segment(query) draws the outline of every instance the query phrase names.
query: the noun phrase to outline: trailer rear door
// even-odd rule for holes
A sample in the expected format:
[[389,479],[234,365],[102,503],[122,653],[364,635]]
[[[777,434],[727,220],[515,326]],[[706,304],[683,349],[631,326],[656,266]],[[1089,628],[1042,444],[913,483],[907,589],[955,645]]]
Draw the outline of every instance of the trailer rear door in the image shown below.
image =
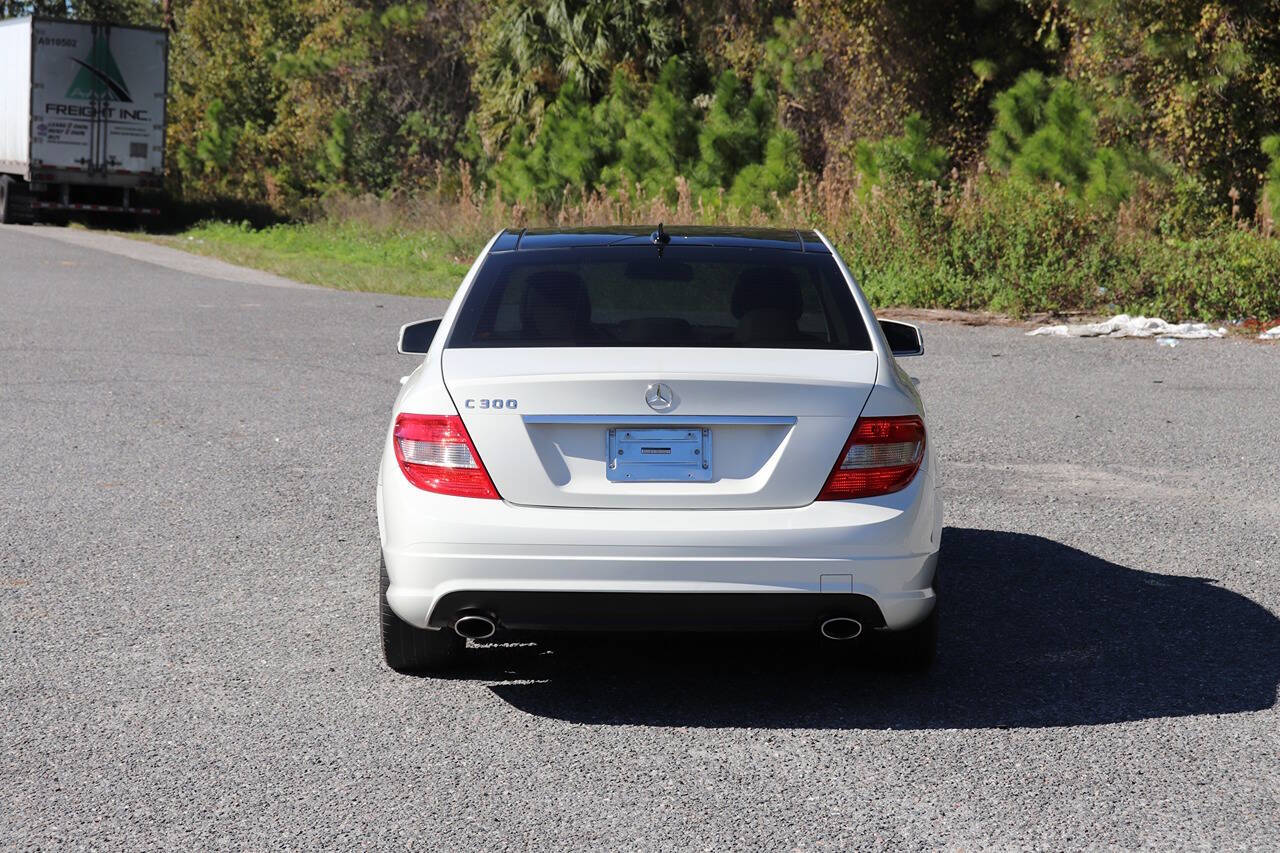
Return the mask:
[[163,174],[167,39],[163,31],[36,19],[34,41],[31,142],[33,170],[47,167],[97,174]]

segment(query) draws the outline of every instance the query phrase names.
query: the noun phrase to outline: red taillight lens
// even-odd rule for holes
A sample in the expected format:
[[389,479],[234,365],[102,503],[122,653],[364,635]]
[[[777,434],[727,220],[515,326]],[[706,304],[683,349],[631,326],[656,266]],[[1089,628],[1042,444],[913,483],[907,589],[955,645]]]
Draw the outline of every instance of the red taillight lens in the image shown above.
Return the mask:
[[878,496],[898,491],[906,487],[914,477],[923,459],[925,444],[925,430],[922,420],[916,416],[859,418],[817,500],[840,500]]
[[476,498],[500,498],[477,453],[459,416],[436,416],[400,413],[396,420],[393,432],[393,443],[397,460],[406,478],[418,488],[437,493]]

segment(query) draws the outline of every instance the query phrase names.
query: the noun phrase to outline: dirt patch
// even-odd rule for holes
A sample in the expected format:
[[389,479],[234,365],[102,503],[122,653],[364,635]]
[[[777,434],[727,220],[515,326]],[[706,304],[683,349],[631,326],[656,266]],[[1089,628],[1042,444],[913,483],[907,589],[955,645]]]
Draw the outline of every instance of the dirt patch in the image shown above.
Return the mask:
[[1026,318],[1016,319],[1003,314],[981,311],[967,311],[948,309],[911,308],[899,307],[877,310],[877,316],[907,322],[950,323],[971,326],[986,326],[991,325],[1027,328],[1049,322],[1050,314],[1037,314]]

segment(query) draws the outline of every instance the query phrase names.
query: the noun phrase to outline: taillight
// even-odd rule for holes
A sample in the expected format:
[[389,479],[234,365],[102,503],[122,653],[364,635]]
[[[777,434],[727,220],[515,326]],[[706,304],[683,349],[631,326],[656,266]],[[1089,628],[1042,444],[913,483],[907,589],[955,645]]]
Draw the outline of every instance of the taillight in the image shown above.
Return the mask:
[[412,414],[399,414],[396,419],[393,432],[393,443],[397,461],[406,478],[418,488],[437,493],[476,498],[500,498],[471,441],[459,416],[439,416]]
[[864,417],[858,419],[842,451],[817,500],[840,500],[878,496],[898,491],[906,487],[914,477],[923,459],[925,444],[925,430],[922,420],[916,416]]

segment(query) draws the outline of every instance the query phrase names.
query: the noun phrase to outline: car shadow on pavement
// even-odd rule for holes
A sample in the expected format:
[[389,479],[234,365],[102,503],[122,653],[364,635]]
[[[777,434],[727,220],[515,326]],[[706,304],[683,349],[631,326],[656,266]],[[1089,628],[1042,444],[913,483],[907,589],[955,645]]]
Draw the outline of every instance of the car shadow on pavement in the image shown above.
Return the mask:
[[1000,531],[946,528],[943,540],[941,633],[939,659],[927,674],[903,674],[878,669],[872,659],[848,663],[845,654],[833,658],[812,639],[744,638],[713,635],[596,637],[534,645],[481,646],[471,651],[472,664],[461,677],[484,680],[498,697],[529,714],[588,724],[705,727],[926,729],[1088,725],[1162,717],[1254,711],[1273,706],[1280,672],[1280,619],[1249,599],[1219,586],[1211,579],[1158,574],[1130,569],[1042,537]]

